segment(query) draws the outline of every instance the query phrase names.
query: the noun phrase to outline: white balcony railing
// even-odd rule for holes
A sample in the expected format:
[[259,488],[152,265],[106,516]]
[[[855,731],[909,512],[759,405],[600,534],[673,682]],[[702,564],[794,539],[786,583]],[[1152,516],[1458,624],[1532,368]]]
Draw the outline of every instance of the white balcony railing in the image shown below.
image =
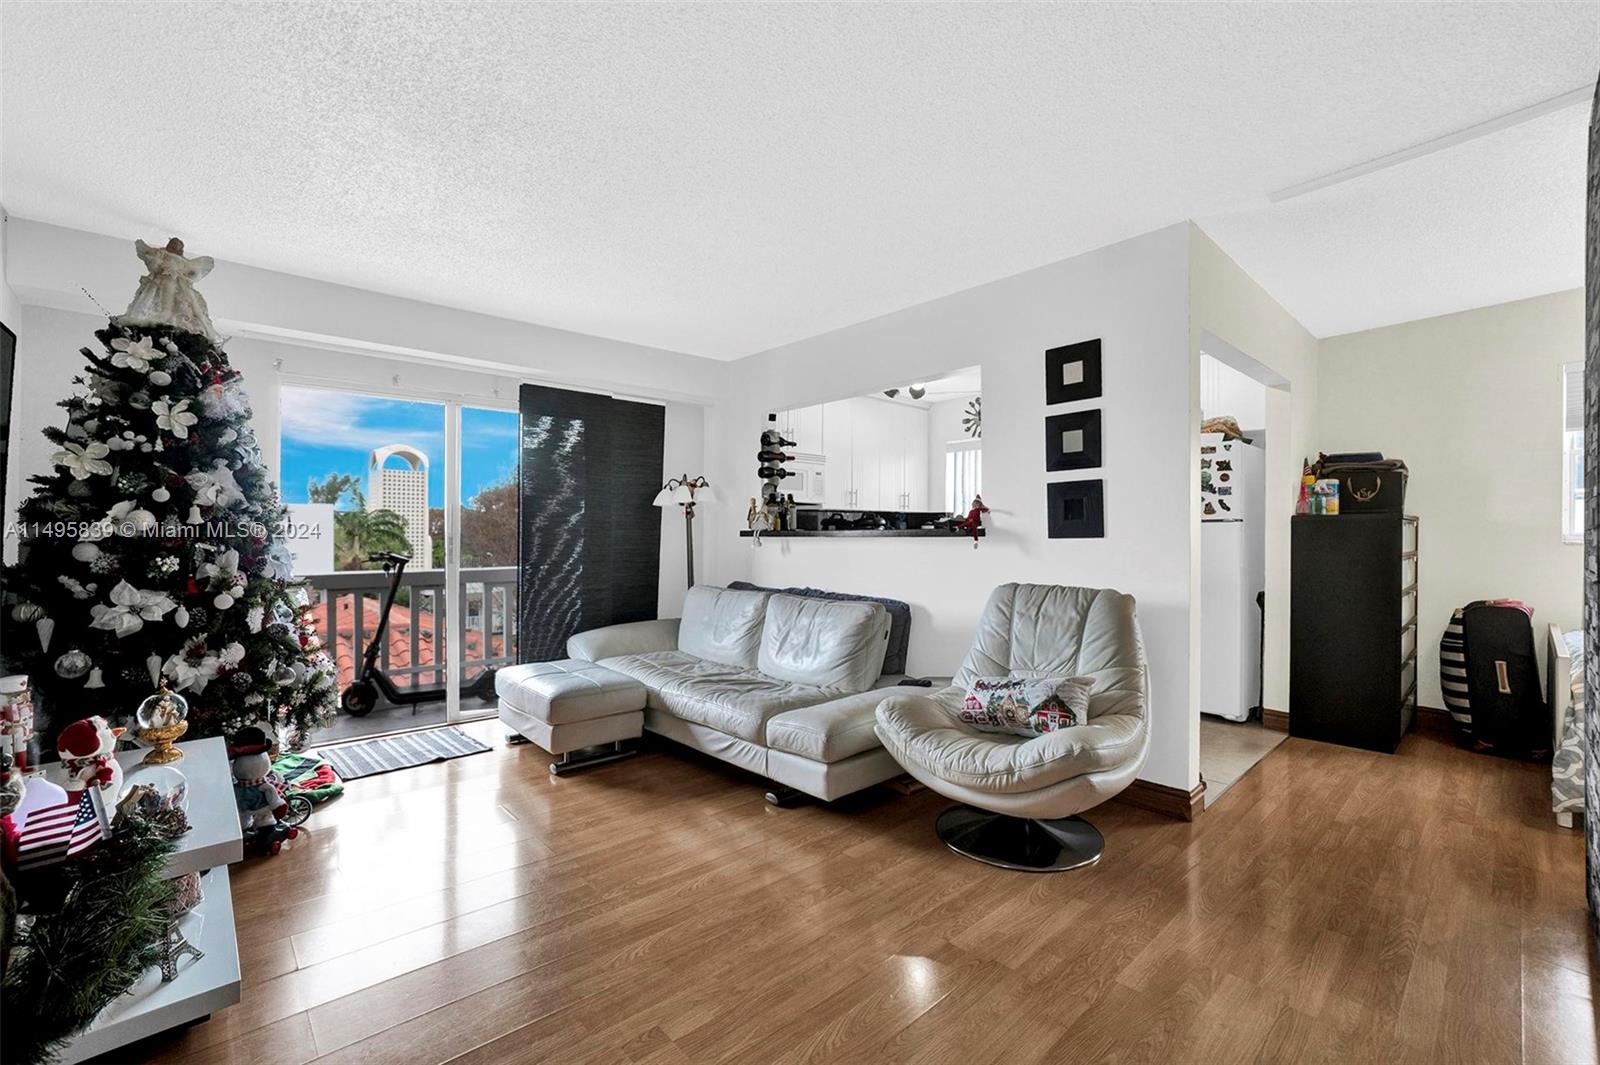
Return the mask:
[[[400,583],[401,591],[391,612],[387,634],[379,651],[378,666],[399,687],[417,686],[442,689],[446,686],[447,640],[453,637],[463,646],[463,685],[470,684],[485,668],[510,664],[516,661],[516,567],[463,568],[460,576],[462,616],[454,625],[446,615],[444,569],[406,570]],[[300,576],[308,585],[317,628],[337,664],[340,691],[347,685],[377,626],[389,577],[380,570],[358,570]]]

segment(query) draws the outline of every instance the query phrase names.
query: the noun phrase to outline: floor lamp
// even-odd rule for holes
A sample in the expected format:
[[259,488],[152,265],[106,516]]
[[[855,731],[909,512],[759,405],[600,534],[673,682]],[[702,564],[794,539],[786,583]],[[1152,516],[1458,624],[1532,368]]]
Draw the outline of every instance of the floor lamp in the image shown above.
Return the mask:
[[681,477],[673,478],[666,482],[652,502],[655,506],[664,508],[674,504],[682,506],[684,511],[687,560],[687,582],[690,589],[695,585],[693,541],[692,534],[696,502],[713,503],[717,502],[714,491],[704,476],[690,477],[686,474]]

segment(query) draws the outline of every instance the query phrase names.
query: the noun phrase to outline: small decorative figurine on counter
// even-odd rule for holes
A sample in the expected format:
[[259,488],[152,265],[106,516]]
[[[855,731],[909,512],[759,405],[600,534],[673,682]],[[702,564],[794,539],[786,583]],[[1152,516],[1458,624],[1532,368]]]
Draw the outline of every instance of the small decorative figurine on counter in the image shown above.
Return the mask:
[[246,845],[262,853],[277,854],[283,842],[297,837],[298,829],[280,820],[280,814],[287,812],[289,805],[283,795],[284,782],[272,769],[272,745],[262,728],[250,726],[235,732],[228,745],[234,783],[235,797]]
[[0,750],[9,753],[18,772],[25,772],[34,767],[30,747],[34,731],[34,717],[28,676],[20,674],[0,677]]
[[982,515],[990,512],[990,508],[984,504],[980,495],[975,495],[970,509],[966,517],[959,522],[956,527],[963,532],[970,533],[973,537],[975,550],[979,541],[979,532],[982,527]]
[[68,792],[80,792],[91,784],[99,785],[106,809],[114,807],[121,790],[122,770],[115,757],[117,742],[126,729],[110,727],[105,718],[97,715],[74,722],[62,730],[57,740],[57,752],[69,779]]

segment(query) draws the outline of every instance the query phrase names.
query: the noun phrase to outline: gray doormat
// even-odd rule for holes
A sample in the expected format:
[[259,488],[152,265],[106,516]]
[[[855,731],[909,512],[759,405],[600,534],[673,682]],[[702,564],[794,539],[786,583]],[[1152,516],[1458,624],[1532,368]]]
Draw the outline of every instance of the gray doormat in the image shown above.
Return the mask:
[[492,749],[453,726],[369,740],[320,750],[316,752],[331,764],[344,781],[488,751]]

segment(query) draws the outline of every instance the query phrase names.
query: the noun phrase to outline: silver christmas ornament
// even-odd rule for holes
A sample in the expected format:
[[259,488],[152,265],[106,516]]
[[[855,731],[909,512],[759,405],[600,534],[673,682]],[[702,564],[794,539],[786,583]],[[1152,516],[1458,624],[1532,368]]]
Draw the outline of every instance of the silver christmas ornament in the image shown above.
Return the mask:
[[12,609],[12,618],[19,623],[26,623],[35,621],[44,616],[44,608],[29,602],[20,602]]
[[77,649],[67,651],[57,658],[54,664],[54,670],[61,677],[65,679],[75,679],[85,676],[91,669],[92,663],[88,655]]
[[151,499],[156,502],[166,502],[170,500],[171,494],[169,490],[164,487],[159,487],[151,492]]
[[49,646],[55,623],[51,618],[41,617],[35,623],[36,631],[38,635],[42,652],[48,652]]
[[88,541],[76,544],[71,550],[72,557],[81,562],[89,563],[100,557],[102,552],[97,544]]
[[85,684],[85,689],[93,689],[104,688],[105,686],[102,676],[102,672],[99,667],[95,667],[90,670],[88,679]]

